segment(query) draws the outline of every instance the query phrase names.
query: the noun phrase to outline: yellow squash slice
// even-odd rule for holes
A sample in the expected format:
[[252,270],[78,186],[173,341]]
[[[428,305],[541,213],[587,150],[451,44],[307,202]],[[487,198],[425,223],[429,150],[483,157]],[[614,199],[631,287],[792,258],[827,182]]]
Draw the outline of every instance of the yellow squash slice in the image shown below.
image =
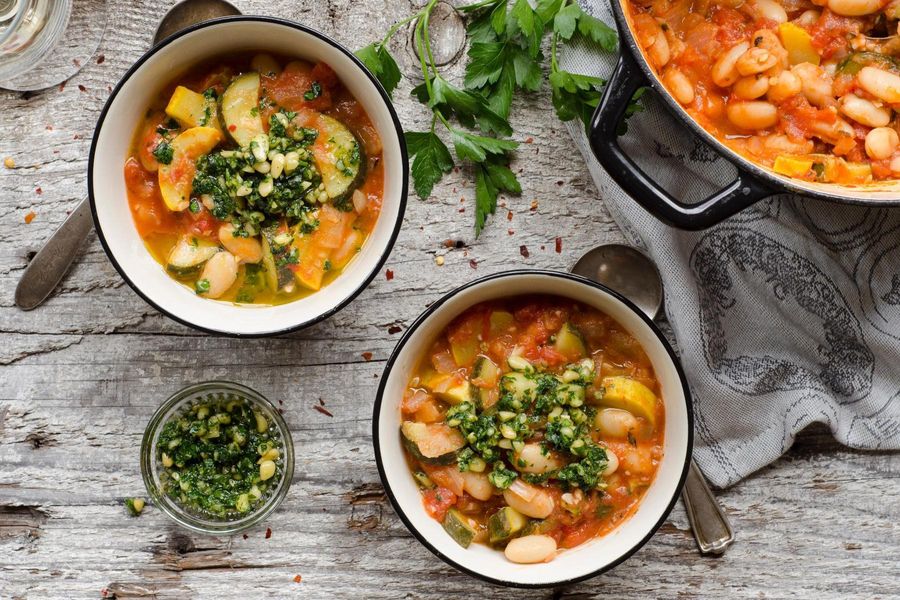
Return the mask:
[[172,161],[168,164],[160,164],[158,175],[161,194],[166,205],[171,211],[182,211],[188,207],[192,191],[192,184],[196,169],[196,162],[199,158],[208,153],[223,140],[223,136],[217,129],[210,127],[194,127],[183,132],[171,142],[172,151]]

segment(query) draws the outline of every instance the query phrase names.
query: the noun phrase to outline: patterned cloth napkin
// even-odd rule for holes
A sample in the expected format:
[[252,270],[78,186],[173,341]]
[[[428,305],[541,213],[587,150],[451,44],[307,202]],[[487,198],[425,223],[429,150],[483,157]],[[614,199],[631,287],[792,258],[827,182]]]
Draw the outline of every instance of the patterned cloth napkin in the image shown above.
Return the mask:
[[[649,215],[617,186],[595,159],[580,121],[567,125],[610,212],[631,242],[646,250],[660,268],[666,292],[665,309],[692,392],[695,412],[695,458],[712,484],[724,488],[776,459],[791,446],[798,432],[814,421],[827,424],[838,441],[852,447],[870,449],[900,449],[900,209],[878,209],[834,204],[787,194],[772,197],[710,229],[699,232],[678,232]],[[695,202],[734,178],[734,167],[681,126],[651,94],[644,95],[646,110],[631,118],[621,147],[675,196]],[[608,78],[617,57],[585,47],[568,46],[561,53],[561,69]],[[607,0],[580,0],[584,9],[612,26],[614,22]]]

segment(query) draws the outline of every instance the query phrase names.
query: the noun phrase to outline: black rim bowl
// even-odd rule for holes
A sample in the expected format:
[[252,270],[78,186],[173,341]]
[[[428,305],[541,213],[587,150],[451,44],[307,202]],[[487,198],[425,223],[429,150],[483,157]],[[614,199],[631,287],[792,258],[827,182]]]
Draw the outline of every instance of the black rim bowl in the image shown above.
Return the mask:
[[[137,295],[159,312],[179,323],[207,333],[239,338],[255,338],[270,337],[294,332],[317,323],[337,313],[355,299],[372,281],[384,265],[395,243],[403,221],[407,203],[409,170],[408,157],[402,126],[391,101],[381,84],[351,51],[325,34],[290,20],[263,16],[246,16],[242,15],[214,19],[191,26],[168,37],[141,56],[129,69],[115,86],[99,116],[90,148],[88,167],[88,193],[95,229],[103,248],[116,270]],[[372,271],[346,299],[328,311],[295,325],[268,332],[249,334],[226,332],[199,326],[173,314],[153,302],[125,272],[111,251],[100,225],[95,198],[93,177],[95,156],[99,135],[111,106],[115,101],[122,87],[142,65],[174,41],[192,32],[231,22],[266,22],[295,29],[320,39],[346,55],[372,83],[378,91],[391,116],[400,146],[400,156],[402,171],[400,202],[397,218],[387,245]],[[327,287],[315,293],[327,293]]]
[[[417,540],[436,556],[457,570],[492,584],[517,588],[536,589],[562,586],[572,584],[598,576],[612,569],[630,557],[647,543],[665,521],[673,508],[684,485],[692,455],[693,441],[693,415],[690,391],[682,368],[673,350],[657,326],[634,304],[616,291],[588,279],[572,274],[555,271],[535,269],[524,269],[500,272],[471,281],[447,293],[418,316],[401,337],[388,360],[382,374],[373,410],[372,427],[374,453],[379,475],[387,496],[400,519]],[[393,399],[384,399],[385,390],[396,360],[404,347],[415,335],[420,326],[444,304],[459,293],[493,280],[519,276],[521,275],[538,275],[570,280],[598,290],[621,302],[644,322],[656,336],[671,360],[682,386],[687,418],[687,450],[682,470],[676,489],[661,516],[642,539],[619,558],[611,563],[579,577],[545,583],[529,584],[497,579],[463,566],[441,553],[412,523],[393,492],[386,474],[386,468],[381,455],[381,443],[379,428],[382,405],[386,402],[398,402]],[[407,468],[406,465],[395,465],[394,468]]]

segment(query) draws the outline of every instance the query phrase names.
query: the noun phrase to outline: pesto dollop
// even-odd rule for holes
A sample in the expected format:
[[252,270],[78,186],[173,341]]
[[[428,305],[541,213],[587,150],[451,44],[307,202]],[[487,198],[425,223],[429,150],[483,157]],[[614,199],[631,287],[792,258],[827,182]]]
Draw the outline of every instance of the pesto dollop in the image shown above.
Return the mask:
[[233,397],[194,403],[169,419],[164,426],[157,443],[157,459],[162,467],[160,478],[163,491],[177,503],[190,510],[221,518],[240,517],[256,508],[280,479],[282,470],[282,441],[276,427],[245,398]]

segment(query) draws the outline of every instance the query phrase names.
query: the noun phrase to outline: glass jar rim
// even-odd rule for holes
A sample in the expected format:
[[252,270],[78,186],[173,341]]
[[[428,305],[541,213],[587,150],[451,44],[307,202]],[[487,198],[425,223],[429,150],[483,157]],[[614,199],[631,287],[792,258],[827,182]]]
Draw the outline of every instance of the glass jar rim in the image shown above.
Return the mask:
[[[148,493],[156,507],[181,526],[199,533],[217,535],[231,535],[245,530],[265,520],[281,503],[287,495],[294,474],[294,448],[289,428],[275,405],[258,392],[242,384],[224,380],[212,380],[189,385],[177,391],[161,404],[150,419],[142,438],[140,459],[142,477]],[[216,391],[239,395],[265,412],[271,419],[279,433],[284,451],[282,473],[279,482],[257,507],[250,513],[237,519],[224,519],[206,518],[193,514],[168,496],[161,488],[156,472],[155,443],[168,419],[185,405],[202,394]]]

